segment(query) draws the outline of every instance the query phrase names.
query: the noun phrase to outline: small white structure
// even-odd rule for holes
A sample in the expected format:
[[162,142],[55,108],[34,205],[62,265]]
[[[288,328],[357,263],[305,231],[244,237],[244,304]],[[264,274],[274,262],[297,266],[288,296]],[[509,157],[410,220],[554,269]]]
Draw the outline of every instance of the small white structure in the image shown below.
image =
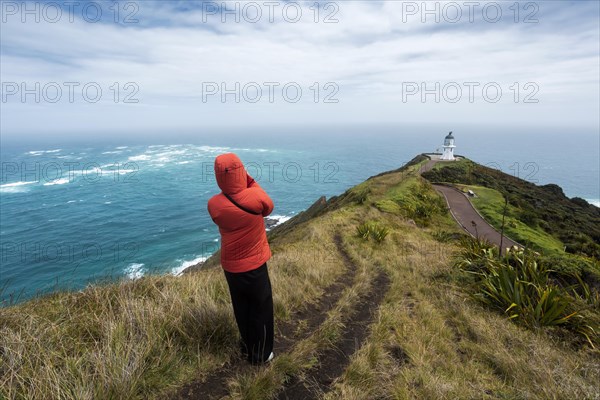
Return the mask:
[[456,147],[454,144],[454,138],[451,131],[445,138],[443,148],[443,152],[441,158],[441,160],[451,160],[451,161],[455,160],[454,153],[454,148]]

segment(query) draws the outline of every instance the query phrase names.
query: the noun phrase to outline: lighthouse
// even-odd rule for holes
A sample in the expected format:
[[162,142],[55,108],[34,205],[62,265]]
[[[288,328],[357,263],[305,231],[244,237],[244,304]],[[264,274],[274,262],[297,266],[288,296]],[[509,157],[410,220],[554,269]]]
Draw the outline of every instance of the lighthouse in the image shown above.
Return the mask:
[[454,153],[454,148],[456,147],[454,144],[454,138],[452,134],[452,132],[450,132],[445,138],[443,148],[443,152],[441,158],[441,160],[447,160],[451,161],[455,160]]

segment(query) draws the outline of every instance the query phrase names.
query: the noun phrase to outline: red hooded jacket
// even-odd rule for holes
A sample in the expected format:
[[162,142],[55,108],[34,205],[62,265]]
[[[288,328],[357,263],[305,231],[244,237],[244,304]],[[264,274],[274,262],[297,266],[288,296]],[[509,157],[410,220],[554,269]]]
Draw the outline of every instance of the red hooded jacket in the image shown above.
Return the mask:
[[[226,153],[218,156],[215,160],[214,169],[217,182],[222,193],[214,196],[208,201],[208,211],[213,221],[218,225],[221,236],[221,264],[224,270],[234,273],[246,272],[258,268],[272,256],[267,239],[265,226],[263,217],[268,216],[273,210],[274,206],[272,200],[253,178],[247,174],[244,166],[238,156],[232,153]],[[237,203],[244,208],[259,214],[254,215],[241,209],[231,202],[223,193],[227,194]]]

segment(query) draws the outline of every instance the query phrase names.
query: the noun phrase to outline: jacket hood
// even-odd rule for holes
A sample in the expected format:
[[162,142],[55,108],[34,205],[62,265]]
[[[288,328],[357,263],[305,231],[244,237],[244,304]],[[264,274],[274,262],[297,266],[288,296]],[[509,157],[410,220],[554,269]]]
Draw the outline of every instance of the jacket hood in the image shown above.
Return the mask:
[[247,188],[247,174],[242,162],[236,154],[232,153],[227,153],[218,156],[215,160],[214,169],[217,182],[220,189],[227,194],[235,194]]

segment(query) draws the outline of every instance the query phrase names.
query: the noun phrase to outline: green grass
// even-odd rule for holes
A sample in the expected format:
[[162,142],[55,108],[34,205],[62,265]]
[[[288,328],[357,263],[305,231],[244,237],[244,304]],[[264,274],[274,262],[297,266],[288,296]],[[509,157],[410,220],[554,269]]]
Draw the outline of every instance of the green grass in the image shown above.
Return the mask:
[[416,175],[405,177],[399,184],[390,188],[386,194],[381,199],[374,202],[374,204],[380,211],[404,216],[406,218],[414,221],[418,226],[425,227],[442,224],[446,225],[450,221],[446,203],[435,191],[429,182]]
[[[595,258],[600,260],[600,209],[579,198],[568,198],[559,186],[554,184],[538,185],[502,172],[498,170],[480,165],[470,160],[465,159],[454,163],[439,163],[430,171],[423,173],[422,176],[432,182],[441,182],[466,185],[474,185],[496,190],[508,197],[513,213],[512,217],[530,227],[534,231],[529,231],[516,221],[511,221],[515,226],[515,232],[523,234],[523,240],[530,240],[542,231],[548,234],[540,240],[546,247],[556,249],[559,244],[547,235],[557,238],[561,242],[568,253],[577,254]],[[491,210],[491,215],[497,214],[497,210]]]
[[[507,211],[507,215],[504,229],[507,236],[526,246],[531,246],[537,250],[548,250],[562,253],[565,245],[558,239],[548,233],[538,226],[530,226],[523,222],[518,218],[520,210],[509,203]],[[495,228],[500,231],[502,224],[502,217],[504,209],[504,198],[499,191],[492,189],[474,185],[456,185],[464,191],[471,190],[476,194],[476,197],[471,197],[470,200],[483,217]]]
[[451,162],[452,163],[444,162],[439,162],[435,164],[434,165],[432,169],[436,171],[451,165],[453,169],[454,168],[459,169],[465,173],[470,169],[471,164],[470,160],[464,158]]

